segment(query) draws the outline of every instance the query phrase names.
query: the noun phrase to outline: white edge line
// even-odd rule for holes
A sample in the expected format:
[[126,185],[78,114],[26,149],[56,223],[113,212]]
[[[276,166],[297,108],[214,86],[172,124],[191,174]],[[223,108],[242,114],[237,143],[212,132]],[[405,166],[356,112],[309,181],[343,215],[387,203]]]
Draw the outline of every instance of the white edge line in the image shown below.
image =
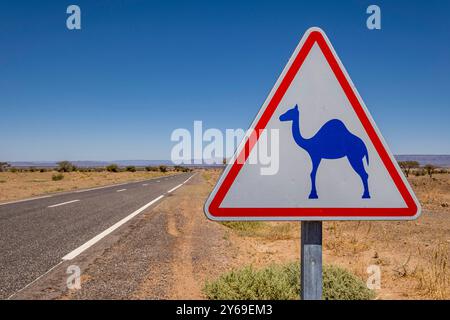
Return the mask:
[[198,173],[194,173],[193,175],[188,178],[188,179],[183,182],[183,184],[187,183],[190,179],[196,175]]
[[13,201],[2,203],[0,203],[0,206],[5,205],[19,203],[29,201],[41,199],[48,198],[52,197],[52,195],[45,195],[47,196],[42,196],[36,197],[25,199]]
[[115,224],[102,232],[93,238],[71,252],[66,255],[61,259],[65,261],[73,259],[86,250],[111,233],[127,222],[146,209],[156,202],[163,198],[165,195],[161,195],[134,212],[132,213]]
[[51,208],[60,206],[76,202],[81,201],[79,200],[71,200],[73,201],[69,201],[65,202],[52,205],[48,206],[48,208]]
[[121,190],[116,190],[116,192],[122,192],[128,190],[126,189],[119,189]]
[[184,184],[180,184],[175,187],[169,190],[168,193],[170,193],[174,191],[183,185]]
[[8,297],[6,300],[10,300],[11,299],[16,295],[24,290],[36,282],[43,277],[49,273],[57,267],[63,263],[63,261],[60,261],[60,262],[52,267],[44,273],[31,282]]

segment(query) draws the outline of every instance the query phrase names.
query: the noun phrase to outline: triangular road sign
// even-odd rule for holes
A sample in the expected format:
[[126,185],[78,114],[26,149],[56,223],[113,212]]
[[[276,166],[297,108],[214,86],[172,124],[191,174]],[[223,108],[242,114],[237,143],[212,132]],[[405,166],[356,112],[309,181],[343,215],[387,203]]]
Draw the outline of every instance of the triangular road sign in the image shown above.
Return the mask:
[[[246,136],[226,168],[205,204],[205,213],[210,219],[219,220],[397,220],[418,218],[420,211],[420,205],[338,57],[323,31],[318,28],[311,28],[306,32],[252,124],[249,131],[255,134]],[[262,174],[262,164],[249,162],[251,156],[263,142],[261,137],[268,135],[275,130],[279,138],[276,150],[279,156],[279,165],[275,173]]]

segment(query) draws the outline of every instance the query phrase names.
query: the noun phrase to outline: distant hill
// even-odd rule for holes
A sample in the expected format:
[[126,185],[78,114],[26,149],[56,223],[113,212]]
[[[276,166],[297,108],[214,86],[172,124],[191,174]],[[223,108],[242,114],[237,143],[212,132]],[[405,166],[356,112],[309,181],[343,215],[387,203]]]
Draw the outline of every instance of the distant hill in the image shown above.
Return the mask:
[[431,164],[438,167],[450,167],[450,155],[395,155],[395,158],[399,161],[417,161],[422,166],[427,164]]
[[[113,163],[123,167],[132,165],[137,167],[150,166],[166,165],[170,166],[174,164],[169,160],[115,160],[113,161],[70,161],[75,165],[79,167],[104,167]],[[431,164],[440,167],[450,167],[450,155],[395,155],[396,161],[418,161],[420,165]],[[15,162],[8,162],[14,167],[57,167],[57,161],[42,161],[22,162],[19,161]],[[221,166],[220,160],[217,164],[211,166]],[[207,165],[191,165],[194,166],[209,166]]]
[[[104,167],[114,163],[120,166],[127,166],[131,165],[136,166],[146,166],[169,165],[174,165],[170,160],[125,160],[103,161],[69,161],[76,166],[85,168],[88,167]],[[8,162],[14,167],[56,167],[58,161],[46,161],[38,162],[40,161],[25,162]]]

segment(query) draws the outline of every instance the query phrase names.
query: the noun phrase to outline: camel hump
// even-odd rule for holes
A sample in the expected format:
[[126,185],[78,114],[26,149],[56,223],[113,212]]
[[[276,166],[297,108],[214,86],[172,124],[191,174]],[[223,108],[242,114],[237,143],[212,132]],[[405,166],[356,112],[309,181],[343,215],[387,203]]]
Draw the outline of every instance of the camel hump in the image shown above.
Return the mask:
[[329,132],[341,132],[341,133],[345,132],[349,132],[349,131],[345,125],[341,120],[335,119],[333,119],[325,123],[321,129],[322,130],[320,131],[325,130]]

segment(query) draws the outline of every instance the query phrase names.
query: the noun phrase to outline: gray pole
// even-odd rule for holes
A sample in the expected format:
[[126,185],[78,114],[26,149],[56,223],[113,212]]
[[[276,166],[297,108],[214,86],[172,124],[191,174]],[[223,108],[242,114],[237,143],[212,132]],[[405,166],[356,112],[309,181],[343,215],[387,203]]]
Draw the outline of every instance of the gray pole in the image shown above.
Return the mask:
[[301,226],[301,300],[322,300],[322,221],[302,221]]

